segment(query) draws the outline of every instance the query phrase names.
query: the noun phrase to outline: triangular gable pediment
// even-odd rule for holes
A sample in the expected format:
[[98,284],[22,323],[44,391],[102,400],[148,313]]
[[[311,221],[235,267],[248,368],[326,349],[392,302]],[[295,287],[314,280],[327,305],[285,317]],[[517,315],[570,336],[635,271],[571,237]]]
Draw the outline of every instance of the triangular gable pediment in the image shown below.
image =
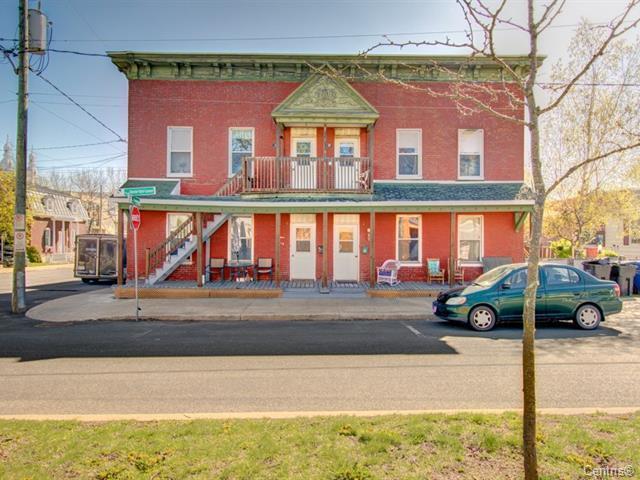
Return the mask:
[[291,123],[360,124],[367,125],[375,122],[379,115],[378,111],[368,102],[350,85],[343,79],[320,73],[310,77],[293,92],[277,107],[273,110],[272,115],[277,122],[286,124]]

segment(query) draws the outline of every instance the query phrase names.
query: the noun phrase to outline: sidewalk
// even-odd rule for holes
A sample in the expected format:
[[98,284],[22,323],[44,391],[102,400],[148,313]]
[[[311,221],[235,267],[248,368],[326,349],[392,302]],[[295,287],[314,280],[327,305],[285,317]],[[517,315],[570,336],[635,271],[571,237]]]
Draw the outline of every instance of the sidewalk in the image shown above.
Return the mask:
[[[186,300],[166,299],[140,299],[140,320],[199,320],[222,321],[272,320],[420,320],[433,318],[431,311],[432,298],[425,297],[411,298],[337,298],[327,294],[326,298],[249,298],[245,299],[229,298],[199,298]],[[115,299],[111,289],[103,289],[56,299],[34,307],[27,312],[28,317],[35,320],[54,322],[78,322],[96,320],[130,320],[135,318],[135,300]]]

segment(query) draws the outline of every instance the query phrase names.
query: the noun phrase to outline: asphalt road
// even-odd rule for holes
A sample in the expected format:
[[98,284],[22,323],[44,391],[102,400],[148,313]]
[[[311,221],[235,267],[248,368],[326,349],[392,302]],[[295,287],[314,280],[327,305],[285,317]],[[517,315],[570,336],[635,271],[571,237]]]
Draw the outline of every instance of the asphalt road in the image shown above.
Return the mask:
[[[385,321],[330,322],[93,322],[81,324],[44,324],[8,314],[8,296],[0,293],[0,414],[160,414],[242,412],[517,408],[521,406],[520,353],[521,327],[507,324],[485,335],[440,321],[401,322]],[[539,407],[573,408],[590,407],[640,407],[640,301],[629,301],[623,313],[610,319],[594,333],[577,330],[567,323],[539,325],[537,337]],[[39,287],[29,293],[29,302],[36,302],[88,288],[102,288],[71,281]]]

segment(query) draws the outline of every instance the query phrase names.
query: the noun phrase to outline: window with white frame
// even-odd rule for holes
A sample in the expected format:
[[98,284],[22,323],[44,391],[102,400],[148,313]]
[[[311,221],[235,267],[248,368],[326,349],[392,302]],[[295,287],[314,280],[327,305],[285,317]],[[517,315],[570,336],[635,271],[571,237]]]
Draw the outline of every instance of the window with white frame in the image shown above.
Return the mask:
[[229,133],[229,176],[233,175],[239,171],[242,165],[242,161],[244,157],[250,157],[254,155],[254,128],[230,128]]
[[168,145],[167,176],[191,176],[193,172],[193,154],[192,150],[193,136],[193,131],[192,127],[168,127],[168,137],[167,141]]
[[51,229],[47,227],[47,228],[44,229],[43,236],[43,243],[45,248],[47,247],[51,247],[52,245]]
[[397,215],[396,245],[396,258],[403,263],[415,263],[420,264],[421,260],[421,219],[420,215]]
[[481,262],[483,254],[483,217],[475,215],[460,215],[458,218],[458,258],[464,262]]
[[[167,236],[176,231],[178,227],[188,220],[191,216],[191,214],[185,213],[167,213]],[[182,264],[190,264],[192,260],[191,254]]]
[[422,142],[422,129],[397,129],[396,133],[397,157],[397,178],[418,178],[422,176],[422,154],[421,150]]
[[458,131],[458,141],[459,179],[482,179],[484,175],[483,166],[483,159],[484,143],[483,141],[484,133],[482,129],[462,129]]
[[234,216],[230,218],[229,227],[229,257],[230,261],[251,261],[253,258],[253,220],[252,216]]

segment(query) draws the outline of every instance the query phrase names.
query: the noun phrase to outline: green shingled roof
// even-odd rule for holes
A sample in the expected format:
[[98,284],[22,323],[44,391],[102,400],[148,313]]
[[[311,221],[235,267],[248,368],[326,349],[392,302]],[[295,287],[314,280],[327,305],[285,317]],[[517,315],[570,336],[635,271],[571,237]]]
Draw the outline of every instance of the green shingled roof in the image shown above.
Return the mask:
[[375,182],[373,195],[363,194],[319,194],[315,195],[305,194],[282,194],[278,195],[268,194],[261,195],[251,194],[224,197],[209,195],[175,195],[171,193],[179,181],[128,180],[123,187],[156,186],[156,195],[142,197],[143,203],[160,203],[164,200],[182,201],[187,205],[191,202],[222,202],[231,204],[235,202],[253,203],[257,206],[267,203],[289,203],[333,202],[337,205],[346,203],[355,204],[367,202],[382,203],[387,202],[412,204],[416,202],[454,202],[458,204],[467,202],[476,205],[483,202],[507,202],[532,199],[530,188],[522,182],[440,183],[412,182],[414,183]]

